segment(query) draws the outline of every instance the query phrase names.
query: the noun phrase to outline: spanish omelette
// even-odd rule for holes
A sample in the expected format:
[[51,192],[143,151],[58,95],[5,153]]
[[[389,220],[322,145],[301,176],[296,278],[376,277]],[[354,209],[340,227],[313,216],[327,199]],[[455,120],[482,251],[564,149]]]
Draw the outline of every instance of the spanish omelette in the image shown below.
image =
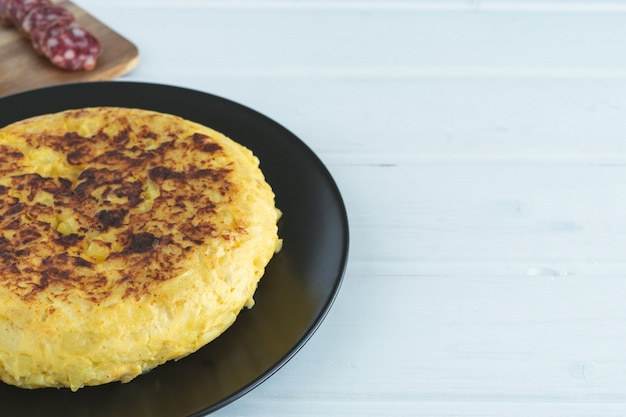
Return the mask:
[[126,382],[169,360],[182,358],[203,346],[228,329],[243,308],[253,306],[253,296],[264,269],[281,244],[276,226],[281,212],[275,207],[274,195],[252,152],[211,128],[172,115],[145,110],[114,107],[92,107],[33,117],[0,129],[0,380],[23,388],[68,387],[73,390],[114,381]]

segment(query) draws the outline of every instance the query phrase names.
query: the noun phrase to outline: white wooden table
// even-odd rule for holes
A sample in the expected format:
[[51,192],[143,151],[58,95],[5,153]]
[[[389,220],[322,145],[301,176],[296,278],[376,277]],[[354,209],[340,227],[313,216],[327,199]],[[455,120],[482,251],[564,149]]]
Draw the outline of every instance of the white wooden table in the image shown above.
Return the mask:
[[218,416],[495,416],[625,416],[626,412],[626,7],[625,1],[555,1],[193,0],[81,0],[76,3],[137,44],[142,60],[135,71],[123,79],[184,86],[222,96],[254,108],[279,122],[303,139],[327,165],[342,191],[351,223],[351,255],[341,292],[323,325],[297,356],[259,388],[214,414]]

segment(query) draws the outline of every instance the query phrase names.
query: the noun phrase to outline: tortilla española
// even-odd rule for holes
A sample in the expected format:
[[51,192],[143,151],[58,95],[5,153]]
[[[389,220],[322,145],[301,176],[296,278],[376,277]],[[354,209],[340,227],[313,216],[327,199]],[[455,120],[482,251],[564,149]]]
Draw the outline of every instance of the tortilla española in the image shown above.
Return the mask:
[[212,129],[173,115],[144,110],[113,107],[92,107],[33,117],[0,129],[0,380],[23,388],[68,387],[75,392],[82,387],[117,381],[126,382],[167,361],[181,358],[202,347],[228,329],[244,306],[251,307],[255,290],[268,262],[281,246],[276,223],[281,215],[274,203],[274,195],[251,151]]

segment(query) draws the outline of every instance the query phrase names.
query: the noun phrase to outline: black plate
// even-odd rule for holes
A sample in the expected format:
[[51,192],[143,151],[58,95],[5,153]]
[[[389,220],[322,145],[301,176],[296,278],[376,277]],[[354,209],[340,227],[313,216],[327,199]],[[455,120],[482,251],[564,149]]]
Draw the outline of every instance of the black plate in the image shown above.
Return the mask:
[[119,106],[140,108],[175,114],[212,127],[248,147],[258,156],[267,179],[275,191],[277,205],[284,213],[279,225],[279,232],[284,241],[283,249],[270,263],[255,296],[256,304],[253,309],[243,311],[234,325],[221,336],[197,352],[179,361],[165,364],[127,384],[115,383],[82,389],[75,393],[62,389],[24,390],[0,383],[0,414],[8,416],[85,417],[157,417],[204,416],[233,401],[257,386],[287,362],[306,342],[323,320],[338,291],[346,265],[348,250],[348,224],[345,208],[336,184],[323,164],[303,142],[277,123],[254,111],[231,101],[201,92],[175,87],[143,83],[115,82],[94,82],[51,87],[17,94],[0,99],[0,127],[27,117],[74,108],[93,106]]

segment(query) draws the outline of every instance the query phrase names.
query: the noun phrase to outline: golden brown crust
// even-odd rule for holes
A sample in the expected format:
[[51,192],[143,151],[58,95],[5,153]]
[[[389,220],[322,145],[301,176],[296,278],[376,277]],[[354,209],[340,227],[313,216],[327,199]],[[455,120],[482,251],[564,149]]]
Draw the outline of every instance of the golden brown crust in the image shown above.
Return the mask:
[[[0,270],[3,276],[2,283],[26,300],[50,286],[61,287],[51,295],[66,297],[69,290],[87,292],[95,303],[108,295],[110,286],[123,287],[125,295],[139,298],[155,282],[177,276],[173,269],[190,246],[203,244],[205,238],[230,239],[233,233],[244,233],[245,230],[218,231],[213,219],[216,213],[207,187],[231,199],[235,190],[228,178],[231,169],[215,162],[223,155],[222,147],[205,134],[197,132],[189,137],[179,137],[173,125],[164,132],[152,132],[150,125],[142,125],[136,133],[125,116],[109,116],[107,123],[118,125],[114,135],[108,134],[102,129],[87,138],[71,131],[61,134],[40,133],[22,136],[23,141],[32,148],[45,146],[59,153],[67,153],[67,163],[73,168],[68,178],[45,178],[38,174],[14,174],[20,171],[21,152],[4,148],[3,175],[12,175],[9,183],[0,188],[0,228],[9,231],[16,229],[9,245],[6,237],[0,237]],[[97,273],[92,266],[98,261],[88,254],[90,245],[98,245],[100,251],[111,259],[124,258],[125,269],[110,278]],[[76,223],[70,233],[59,231],[58,217],[69,214]],[[153,183],[159,190],[159,195],[152,199],[144,197],[147,183]],[[55,206],[44,205],[36,201],[37,194],[43,192],[51,196]],[[200,157],[194,157],[184,166],[178,163],[180,156],[201,153]],[[67,113],[67,117],[84,117],[86,110]],[[140,204],[152,203],[151,209],[146,211]],[[32,259],[42,259],[41,264],[34,264]],[[107,239],[99,239],[107,231]]]
[[[142,303],[148,303],[154,311],[141,326],[150,326],[163,319],[158,311],[172,309],[170,292],[179,286],[190,297],[194,291],[217,291],[211,273],[201,270],[211,266],[222,275],[230,275],[228,262],[241,263],[244,278],[212,297],[220,303],[234,293],[239,298],[210,331],[203,328],[201,337],[194,334],[189,347],[171,350],[169,338],[179,337],[173,323],[150,360],[135,359],[136,363],[105,377],[57,377],[44,383],[34,383],[26,376],[19,377],[3,368],[2,344],[0,340],[0,375],[5,381],[25,386],[67,385],[73,388],[117,379],[128,380],[138,373],[166,360],[188,354],[230,325],[231,318],[251,296],[265,265],[278,246],[275,226],[277,217],[272,194],[249,151],[210,129],[173,116],[133,109],[91,108],[70,111],[26,120],[0,130],[0,304],[0,330],[3,319],[10,322],[17,308],[29,309],[53,327],[68,319],[58,309],[72,310],[85,317],[67,331],[78,332],[91,326],[91,315],[119,316],[121,309],[144,318]],[[46,331],[46,324],[35,325],[15,324],[23,332]],[[115,326],[104,326],[101,337],[111,337]],[[24,341],[24,355],[30,355],[36,349]],[[4,367],[13,359],[9,351]],[[196,281],[186,277],[198,274]],[[188,309],[180,307],[182,312],[192,314]],[[91,357],[90,362],[102,360]]]

